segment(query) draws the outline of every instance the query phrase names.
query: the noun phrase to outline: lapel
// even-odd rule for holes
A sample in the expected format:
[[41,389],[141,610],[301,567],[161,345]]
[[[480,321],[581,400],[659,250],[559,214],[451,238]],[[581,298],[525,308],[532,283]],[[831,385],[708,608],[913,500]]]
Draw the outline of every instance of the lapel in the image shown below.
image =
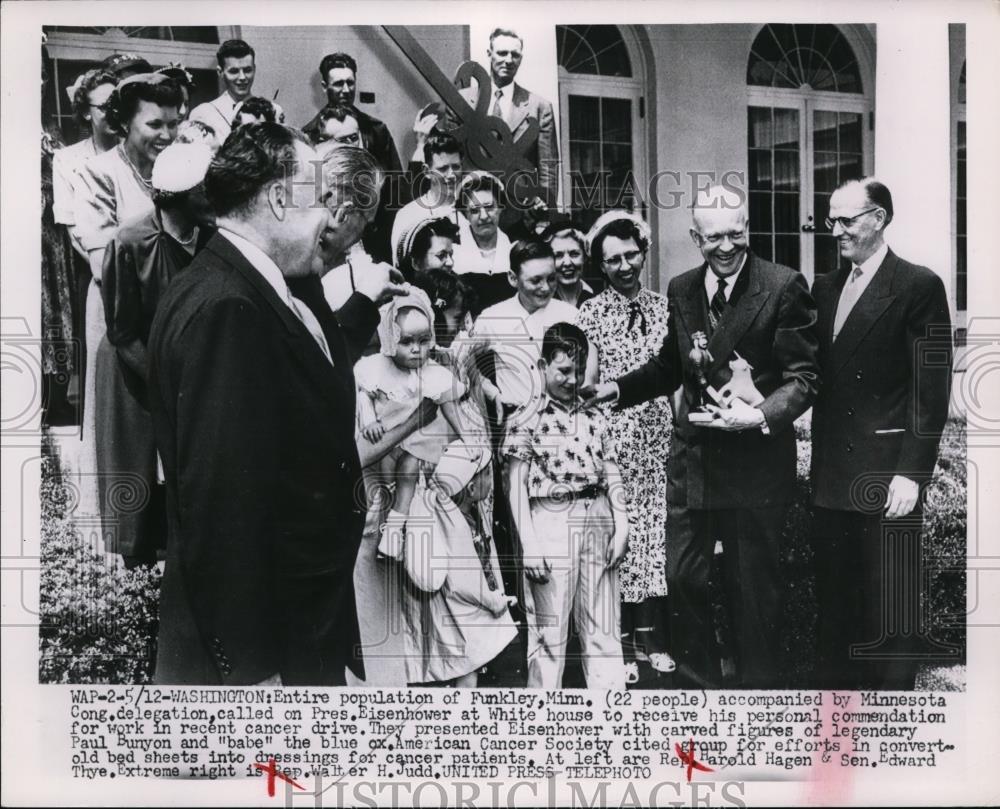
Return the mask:
[[315,387],[333,398],[337,396],[336,376],[333,368],[310,332],[266,280],[225,236],[218,234],[206,245],[205,250],[214,254],[224,263],[236,270],[256,293],[267,302],[284,327],[294,357],[301,361],[301,365],[317,383]]
[[512,95],[512,103],[509,120],[507,122],[513,138],[518,139],[518,131],[528,116],[530,109],[529,103],[530,97],[529,92],[515,83]]
[[[856,351],[864,337],[895,300],[892,290],[892,283],[898,259],[890,250],[864,292],[858,300],[848,316],[836,340],[832,343],[830,355],[830,372],[831,376],[837,373]],[[838,277],[837,293],[832,302],[833,312],[830,318],[830,338],[832,338],[832,326],[843,283]]]
[[[753,253],[749,253],[743,272],[747,273],[746,289],[734,305],[728,306],[725,311],[709,341],[708,349],[713,358],[711,373],[715,373],[720,367],[727,366],[729,361],[733,359],[733,350],[747,331],[770,294],[764,287],[763,271],[757,258]],[[704,287],[703,282],[699,290],[704,298]]]
[[689,337],[699,331],[708,333],[707,322],[707,310],[704,304],[704,274],[708,265],[690,272],[685,279],[685,286],[678,290],[677,306]]

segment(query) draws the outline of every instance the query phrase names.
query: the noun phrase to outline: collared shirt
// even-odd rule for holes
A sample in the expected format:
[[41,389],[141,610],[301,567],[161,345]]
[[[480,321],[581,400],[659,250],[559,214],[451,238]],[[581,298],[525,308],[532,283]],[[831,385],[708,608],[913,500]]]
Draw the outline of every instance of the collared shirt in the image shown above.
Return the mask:
[[[704,283],[707,299],[710,303],[716,293],[720,278],[709,265],[706,269]],[[723,292],[725,299],[729,301],[738,279],[747,264],[748,253],[744,252],[743,259],[738,270],[733,274],[725,278],[726,282],[726,287]]]
[[516,294],[511,298],[484,309],[475,322],[472,336],[485,338],[496,357],[496,381],[503,402],[509,405],[522,406],[541,395],[544,389],[542,377],[538,367],[542,340],[546,329],[558,322],[576,323],[578,311],[575,307],[553,298],[545,307],[530,313],[523,307]]
[[513,80],[504,87],[497,87],[495,83],[491,80],[490,91],[490,100],[488,108],[489,114],[492,114],[494,106],[497,100],[497,91],[501,93],[499,101],[503,120],[506,122],[510,121],[513,104],[513,96],[515,84]]
[[222,144],[231,132],[236,106],[241,102],[236,102],[226,90],[216,99],[200,104],[193,109],[189,115],[189,120],[200,121],[213,128],[219,144]]
[[[888,245],[883,243],[881,247],[860,266],[861,273],[855,280],[851,280],[855,270],[859,268],[858,265],[854,265],[843,290],[846,290],[852,283],[854,287],[854,300],[857,301],[867,288],[875,274],[883,262],[888,252]],[[842,291],[841,300],[844,296],[844,291]]]
[[220,228],[219,233],[226,237],[253,267],[268,283],[280,298],[303,324],[313,337],[328,360],[332,363],[332,355],[318,320],[306,304],[296,299],[292,295],[280,270],[270,257],[257,246],[243,237],[224,228]]
[[616,462],[613,439],[610,434],[606,416],[600,410],[571,411],[567,405],[545,395],[537,408],[524,408],[511,415],[501,448],[501,455],[522,460],[528,465],[527,488],[529,497],[555,497],[597,486],[606,489],[605,463]]

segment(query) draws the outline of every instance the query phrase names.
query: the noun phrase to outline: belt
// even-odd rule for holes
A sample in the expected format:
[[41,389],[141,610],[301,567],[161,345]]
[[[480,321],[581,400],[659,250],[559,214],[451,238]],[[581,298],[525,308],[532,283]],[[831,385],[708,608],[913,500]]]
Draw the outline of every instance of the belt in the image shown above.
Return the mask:
[[554,500],[558,502],[570,502],[578,500],[595,499],[606,493],[605,489],[602,485],[596,484],[591,484],[578,491],[564,490],[550,496],[533,498],[531,499],[545,499]]

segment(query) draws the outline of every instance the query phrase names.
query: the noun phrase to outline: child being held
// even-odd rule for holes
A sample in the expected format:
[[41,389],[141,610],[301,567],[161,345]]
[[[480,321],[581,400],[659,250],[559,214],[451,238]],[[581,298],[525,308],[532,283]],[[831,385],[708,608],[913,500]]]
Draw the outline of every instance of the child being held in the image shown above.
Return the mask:
[[427,295],[415,287],[408,295],[396,298],[381,308],[379,325],[380,353],[362,358],[354,367],[358,391],[358,427],[361,435],[372,444],[379,441],[386,431],[405,421],[418,407],[422,399],[429,398],[439,405],[439,416],[429,425],[413,433],[379,461],[369,482],[375,488],[368,520],[377,519],[389,508],[377,550],[381,557],[399,558],[406,519],[413,496],[420,462],[436,465],[444,448],[453,436],[462,434],[457,402],[466,389],[451,371],[429,358],[435,344],[433,328],[434,313]]
[[484,500],[492,488],[492,454],[489,449],[459,440],[447,445],[425,489],[418,489],[411,511],[403,562],[409,578],[404,591],[403,610],[407,631],[407,681],[414,684],[445,683],[461,687],[476,687],[479,669],[500,654],[516,636],[516,627],[508,609],[517,599],[505,595],[495,548],[490,537],[490,511],[484,508]]
[[558,322],[544,332],[539,366],[544,380],[545,395],[511,414],[501,451],[508,461],[509,496],[514,520],[522,545],[525,578],[524,609],[528,626],[527,655],[529,688],[559,689],[562,685],[569,625],[572,618],[580,641],[587,688],[625,689],[625,671],[621,645],[618,567],[628,547],[628,522],[624,496],[608,496],[609,485],[622,485],[606,417],[598,411],[579,410],[578,389],[585,372],[588,347],[586,336],[577,326]]

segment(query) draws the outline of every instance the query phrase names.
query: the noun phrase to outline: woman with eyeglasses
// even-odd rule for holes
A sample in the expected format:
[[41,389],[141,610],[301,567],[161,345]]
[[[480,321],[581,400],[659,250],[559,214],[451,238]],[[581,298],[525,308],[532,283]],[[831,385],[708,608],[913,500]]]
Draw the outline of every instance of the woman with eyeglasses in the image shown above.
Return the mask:
[[[669,399],[661,397],[627,410],[608,413],[624,484],[629,522],[629,546],[619,571],[622,605],[622,637],[629,683],[639,681],[639,662],[648,662],[656,672],[672,672],[677,666],[667,651],[669,619],[666,602],[666,462],[669,451],[672,420]],[[624,211],[611,211],[597,219],[586,238],[589,260],[600,266],[609,286],[581,306],[577,323],[596,349],[599,382],[611,381],[643,364],[657,352],[668,331],[668,311],[666,298],[643,287],[643,272],[651,242],[649,227],[638,216]]]
[[512,292],[508,276],[511,242],[499,227],[504,195],[502,186],[498,178],[486,171],[472,171],[465,176],[459,185],[456,195],[460,239],[455,248],[455,271],[474,289],[478,301],[474,316],[486,308],[509,298]]
[[[96,481],[97,466],[95,393],[96,389],[95,359],[99,345],[106,332],[105,315],[100,292],[105,250],[120,224],[153,211],[152,171],[156,158],[175,138],[180,117],[179,109],[183,99],[180,89],[170,78],[161,74],[146,73],[132,76],[120,82],[107,100],[108,124],[120,138],[118,145],[87,160],[78,172],[74,200],[74,237],[86,253],[93,279],[88,290],[86,313],[86,349],[87,355],[81,451],[78,471]],[[99,513],[96,482],[82,486],[80,508],[87,513]]]

